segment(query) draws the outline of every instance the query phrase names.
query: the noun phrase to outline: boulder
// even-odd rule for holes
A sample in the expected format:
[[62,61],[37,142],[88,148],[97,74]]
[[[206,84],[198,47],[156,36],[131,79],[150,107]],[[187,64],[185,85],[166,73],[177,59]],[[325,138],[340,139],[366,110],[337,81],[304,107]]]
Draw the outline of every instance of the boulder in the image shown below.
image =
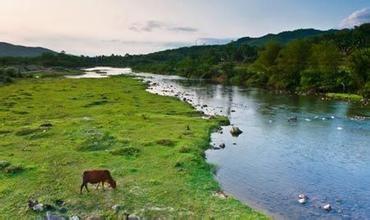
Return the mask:
[[56,199],[58,200],[55,200],[55,205],[60,206],[62,206],[66,203],[62,200],[60,199]]
[[137,215],[125,213],[124,216],[125,214],[125,219],[128,220],[140,220],[140,217],[136,216]]
[[298,199],[298,201],[300,204],[304,204],[308,201],[304,198],[300,198],[302,199]]
[[112,208],[114,211],[114,212],[118,213],[123,207],[121,205],[117,204],[116,204],[112,206]]
[[87,220],[104,220],[104,218],[100,216],[90,216],[85,219]]
[[66,218],[62,216],[59,216],[55,214],[52,214],[52,213],[48,211],[49,212],[46,212],[45,220],[66,220]]
[[231,135],[235,137],[237,137],[242,133],[244,133],[237,127],[232,127],[230,131]]
[[45,211],[44,210],[44,206],[43,204],[38,202],[37,200],[31,199],[28,202],[28,207],[34,211],[39,212]]
[[323,210],[328,211],[328,212],[332,210],[332,208],[330,204],[324,204],[322,207]]
[[298,120],[297,116],[293,116],[288,118],[288,122],[297,122]]
[[223,191],[218,191],[216,192],[212,195],[221,199],[227,199],[228,198],[228,194],[227,196]]

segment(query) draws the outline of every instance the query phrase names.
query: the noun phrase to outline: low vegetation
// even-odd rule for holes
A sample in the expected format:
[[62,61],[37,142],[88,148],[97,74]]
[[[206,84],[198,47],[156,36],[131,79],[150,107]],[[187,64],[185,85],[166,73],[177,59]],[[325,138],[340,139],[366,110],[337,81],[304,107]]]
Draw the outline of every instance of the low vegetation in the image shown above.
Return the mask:
[[[212,166],[207,164],[203,156],[209,142],[210,131],[226,119],[204,120],[187,104],[170,97],[164,97],[147,93],[143,83],[127,77],[114,77],[103,79],[69,79],[63,78],[25,79],[0,87],[0,219],[42,217],[46,213],[30,210],[27,206],[27,201],[31,198],[45,204],[64,204],[63,208],[54,212],[67,216],[77,215],[81,217],[93,216],[104,216],[110,218],[122,217],[124,212],[152,218],[170,218],[194,219],[209,218],[262,219],[267,218],[232,198],[223,199],[213,195],[219,188],[212,175]],[[103,191],[90,185],[90,193],[79,194],[82,171],[94,169],[109,169],[117,183],[116,190],[108,189]],[[97,102],[103,95],[109,101],[105,103]],[[121,207],[118,212],[112,209],[115,204]]]
[[364,99],[363,96],[355,94],[341,93],[328,93],[327,92],[326,97],[333,99],[343,100],[350,101],[358,102],[363,100]]

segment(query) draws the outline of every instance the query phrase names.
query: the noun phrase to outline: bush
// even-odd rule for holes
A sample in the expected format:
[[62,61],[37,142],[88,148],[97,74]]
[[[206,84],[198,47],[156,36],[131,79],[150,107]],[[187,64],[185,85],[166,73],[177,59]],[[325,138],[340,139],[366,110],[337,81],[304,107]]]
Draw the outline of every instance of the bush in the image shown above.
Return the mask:
[[366,98],[370,98],[370,82],[367,82],[364,87],[362,91],[362,95]]

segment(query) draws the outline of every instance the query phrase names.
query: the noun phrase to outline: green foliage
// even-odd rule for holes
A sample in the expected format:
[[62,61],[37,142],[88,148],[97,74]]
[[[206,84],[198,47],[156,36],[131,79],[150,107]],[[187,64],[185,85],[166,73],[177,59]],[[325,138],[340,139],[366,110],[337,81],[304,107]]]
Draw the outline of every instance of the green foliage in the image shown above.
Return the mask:
[[369,48],[359,49],[352,53],[349,59],[349,65],[351,70],[352,76],[353,79],[356,85],[360,90],[366,88],[364,88],[366,84],[370,81],[370,46]]
[[357,102],[362,100],[363,98],[362,96],[354,94],[342,93],[328,93],[327,92],[326,97],[334,99],[342,100],[355,101]]
[[0,84],[9,83],[13,82],[15,78],[21,77],[21,76],[17,71],[15,68],[7,67],[5,68],[0,68]]

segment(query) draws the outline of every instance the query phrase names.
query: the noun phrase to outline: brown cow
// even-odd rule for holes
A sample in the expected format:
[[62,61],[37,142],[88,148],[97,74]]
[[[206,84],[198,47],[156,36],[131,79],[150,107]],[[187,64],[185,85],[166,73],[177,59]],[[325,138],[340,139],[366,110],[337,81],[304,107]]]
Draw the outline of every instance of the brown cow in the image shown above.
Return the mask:
[[85,187],[88,193],[89,191],[87,185],[88,183],[93,184],[98,184],[102,183],[103,191],[104,189],[104,183],[107,182],[108,182],[110,186],[114,189],[116,188],[116,181],[114,181],[109,171],[110,170],[89,170],[84,172],[82,177],[83,181],[80,188],[80,193],[82,194],[83,187]]

